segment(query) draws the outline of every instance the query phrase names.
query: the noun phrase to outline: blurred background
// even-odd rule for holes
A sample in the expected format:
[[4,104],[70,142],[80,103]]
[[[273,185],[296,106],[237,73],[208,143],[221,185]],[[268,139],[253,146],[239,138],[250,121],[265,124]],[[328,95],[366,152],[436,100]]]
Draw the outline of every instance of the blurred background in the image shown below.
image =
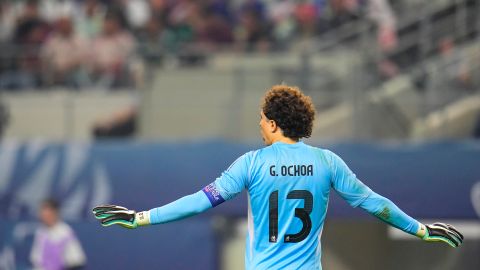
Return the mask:
[[[113,203],[139,210],[150,209],[199,190],[212,181],[239,156],[248,151],[262,147],[258,128],[260,99],[272,84],[296,85],[313,98],[317,111],[313,135],[306,142],[338,153],[362,181],[420,221],[448,221],[464,232],[466,239],[462,248],[455,250],[441,244],[428,244],[390,228],[360,210],[351,208],[336,195],[332,196],[323,235],[323,265],[325,269],[349,270],[354,269],[480,269],[480,40],[480,0],[144,0],[20,0],[0,2],[0,242],[0,270],[31,269],[40,253],[32,248],[41,223],[48,225],[50,220],[65,220],[81,246],[77,263],[69,269],[153,269],[243,269],[247,203],[245,193],[207,213],[180,222],[131,231],[119,228],[103,228],[92,218],[91,209],[98,204]],[[50,204],[44,210],[47,197],[59,202],[58,209]]]

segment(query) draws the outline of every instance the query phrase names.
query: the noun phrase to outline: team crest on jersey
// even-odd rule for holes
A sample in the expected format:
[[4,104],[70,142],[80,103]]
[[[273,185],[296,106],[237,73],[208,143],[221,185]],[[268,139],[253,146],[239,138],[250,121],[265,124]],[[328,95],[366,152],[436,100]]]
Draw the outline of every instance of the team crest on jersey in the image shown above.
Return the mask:
[[215,183],[211,183],[202,189],[203,192],[205,193],[212,205],[212,207],[214,207],[224,202],[225,200],[221,195],[217,189]]

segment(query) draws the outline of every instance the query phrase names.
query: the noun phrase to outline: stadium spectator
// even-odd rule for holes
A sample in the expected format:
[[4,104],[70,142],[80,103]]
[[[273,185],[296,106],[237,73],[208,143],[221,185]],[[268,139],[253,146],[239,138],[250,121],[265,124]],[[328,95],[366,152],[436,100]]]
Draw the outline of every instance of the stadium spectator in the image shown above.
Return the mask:
[[153,64],[161,64],[163,60],[163,56],[165,52],[165,44],[169,31],[161,21],[155,18],[150,18],[150,19],[143,28],[139,31],[138,35],[139,45],[139,52],[148,63]]
[[3,1],[1,2],[0,3],[0,43],[4,43],[10,40],[13,31],[15,26],[16,16],[14,8],[11,3]]
[[46,21],[40,13],[40,8],[38,0],[28,0],[23,6],[21,11],[17,20],[16,28],[13,35],[14,42],[19,42],[28,43],[34,41],[41,41],[46,37],[47,32],[44,28],[48,25]]
[[6,84],[9,77],[12,72],[12,63],[14,60],[11,56],[11,52],[12,48],[10,44],[11,37],[15,26],[16,15],[12,6],[10,2],[1,1],[0,4],[0,88],[6,88]]
[[430,90],[430,100],[427,105],[430,110],[437,109],[447,104],[472,93],[478,85],[477,80],[473,74],[475,65],[471,60],[475,61],[475,57],[471,57],[461,49],[457,49],[453,38],[447,35],[439,39],[435,48],[437,54],[432,63],[436,63],[436,68],[423,69],[416,73],[415,83],[418,90],[423,92]]
[[70,0],[40,0],[40,10],[42,18],[43,18],[50,23],[54,23],[61,18],[67,17],[71,17],[75,12],[78,8],[76,1]]
[[184,53],[188,46],[194,43],[197,35],[195,25],[197,23],[201,20],[201,8],[199,3],[193,0],[182,0],[176,2],[169,11],[167,18],[167,24],[170,29],[170,34],[167,39],[166,42],[167,49],[171,52],[176,53]]
[[257,51],[265,52],[271,49],[272,42],[271,35],[271,26],[268,22],[263,19],[262,9],[257,4],[252,7],[247,6],[242,9],[240,15],[240,22],[235,32],[235,37],[237,45],[240,50],[248,52]]
[[149,5],[147,0],[131,0],[123,2],[124,8],[126,12],[126,17],[128,24],[133,30],[137,30],[141,28],[149,21],[151,14]]
[[310,3],[302,3],[297,5],[294,12],[297,24],[299,38],[311,38],[318,35],[318,10],[314,4]]
[[56,23],[55,30],[47,40],[42,49],[43,62],[46,67],[45,81],[50,85],[52,84],[57,85],[57,84],[78,87],[85,83],[85,76],[82,77],[82,64],[84,64],[86,44],[84,40],[77,36],[74,32],[71,19],[67,17],[62,17]]
[[35,0],[28,0],[22,7],[17,23],[12,35],[12,41],[14,45],[11,53],[13,56],[11,59],[10,70],[3,74],[0,80],[0,86],[7,89],[26,88],[33,88],[41,85],[40,76],[41,64],[39,48],[43,43],[48,35],[49,27],[47,23],[41,16],[39,12],[39,3]]
[[123,28],[121,24],[120,19],[116,13],[107,14],[103,23],[102,33],[93,40],[89,64],[95,81],[99,84],[108,87],[118,87],[128,85],[130,81],[128,70],[128,60],[133,55],[135,47],[135,41],[132,35]]
[[168,0],[151,0],[149,1],[151,12],[151,17],[158,21],[163,25],[167,25],[168,21],[168,14],[170,13],[171,5],[170,5]]
[[395,30],[396,26],[396,20],[394,15],[387,0],[370,0],[366,1],[352,0],[331,0],[327,3],[323,3],[322,5],[316,5],[317,11],[321,13],[319,26],[321,27],[322,32],[329,30],[348,23],[357,21],[362,18],[367,17],[376,23],[377,29],[377,36],[380,47],[384,47],[386,49],[392,49],[396,44],[396,34]]
[[198,23],[196,28],[197,36],[196,41],[200,44],[206,46],[208,50],[212,51],[219,48],[223,47],[227,45],[231,45],[233,41],[233,35],[231,27],[222,15],[214,12],[208,9],[203,15],[203,19]]
[[81,37],[89,40],[93,40],[96,36],[100,34],[105,15],[105,7],[98,2],[98,0],[85,0],[77,11],[74,15],[75,32]]
[[385,52],[389,52],[395,49],[398,43],[396,29],[396,19],[393,13],[387,0],[369,0],[368,4],[369,2],[367,13],[368,16],[377,23],[377,37],[380,48]]
[[219,16],[231,26],[234,22],[234,19],[233,10],[230,4],[230,1],[220,0],[209,0],[205,1],[205,9],[210,13]]
[[264,21],[266,18],[266,6],[264,2],[265,1],[257,0],[244,0],[241,5],[239,9],[240,13],[249,12],[255,13],[258,17],[260,21]]
[[30,256],[31,261],[35,269],[50,270],[64,270],[62,269],[73,270],[82,269],[86,263],[86,257],[80,243],[75,235],[74,231],[65,223],[61,219],[59,215],[59,206],[58,202],[52,199],[46,199],[41,205],[39,215],[42,225],[35,233],[34,241]]
[[360,9],[355,5],[353,9],[351,5],[346,5],[346,2],[342,0],[332,0],[327,3],[317,10],[320,12],[318,20],[318,32],[321,34],[327,33],[332,29],[336,28],[345,24],[359,19],[359,15]]
[[295,3],[289,0],[278,0],[268,5],[268,19],[272,22],[273,26],[272,32],[272,36],[276,43],[276,48],[281,49],[286,49],[290,42],[293,34],[296,29],[296,22],[294,16],[294,12],[296,8]]

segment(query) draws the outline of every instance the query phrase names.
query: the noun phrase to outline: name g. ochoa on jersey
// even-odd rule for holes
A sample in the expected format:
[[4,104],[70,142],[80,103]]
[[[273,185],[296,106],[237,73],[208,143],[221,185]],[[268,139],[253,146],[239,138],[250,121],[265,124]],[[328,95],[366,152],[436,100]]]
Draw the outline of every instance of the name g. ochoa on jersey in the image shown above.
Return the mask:
[[270,168],[270,175],[273,176],[312,176],[313,174],[313,165],[293,165],[285,166],[287,165],[282,165],[278,167],[275,165],[271,165]]

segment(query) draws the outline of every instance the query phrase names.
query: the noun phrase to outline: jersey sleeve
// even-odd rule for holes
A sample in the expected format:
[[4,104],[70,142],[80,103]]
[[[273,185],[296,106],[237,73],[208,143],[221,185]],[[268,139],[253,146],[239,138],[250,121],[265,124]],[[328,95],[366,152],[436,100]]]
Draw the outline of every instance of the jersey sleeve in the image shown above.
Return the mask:
[[248,186],[248,173],[251,157],[249,152],[239,158],[231,164],[229,168],[219,177],[213,182],[194,194],[188,195],[163,206],[149,210],[150,222],[152,224],[160,224],[182,219],[198,214],[218,205],[234,197]]
[[359,206],[363,209],[381,220],[386,223],[394,227],[410,234],[415,235],[418,231],[420,223],[416,220],[411,217],[404,212],[390,200],[374,192],[372,192]]
[[182,219],[204,212],[212,207],[209,201],[202,191],[195,192],[197,193],[189,195],[183,197],[166,205],[149,210],[150,222],[152,224],[160,224],[174,221]]
[[228,169],[223,172],[214,182],[208,185],[202,190],[208,198],[213,207],[214,207],[223,202],[231,199],[248,187],[249,183],[249,169],[251,162],[251,152],[245,154],[240,157],[230,165]]
[[357,207],[359,205],[372,193],[371,189],[359,180],[356,176],[339,156],[330,151],[326,150],[327,160],[329,164],[331,171],[331,186],[347,203],[353,207]]

